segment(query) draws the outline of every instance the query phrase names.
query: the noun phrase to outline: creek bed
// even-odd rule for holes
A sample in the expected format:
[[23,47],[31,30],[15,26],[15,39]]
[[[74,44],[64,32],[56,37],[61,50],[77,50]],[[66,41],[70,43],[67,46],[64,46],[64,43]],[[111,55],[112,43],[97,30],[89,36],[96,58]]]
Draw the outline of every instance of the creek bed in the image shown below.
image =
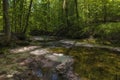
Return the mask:
[[65,54],[58,53],[55,53],[51,54],[46,54],[38,56],[33,58],[29,58],[24,61],[22,65],[27,65],[28,67],[28,69],[27,70],[20,73],[14,75],[14,80],[34,80],[32,79],[37,80],[79,80],[78,76],[73,72],[72,65],[74,63],[74,59],[73,61],[72,57],[64,55]]

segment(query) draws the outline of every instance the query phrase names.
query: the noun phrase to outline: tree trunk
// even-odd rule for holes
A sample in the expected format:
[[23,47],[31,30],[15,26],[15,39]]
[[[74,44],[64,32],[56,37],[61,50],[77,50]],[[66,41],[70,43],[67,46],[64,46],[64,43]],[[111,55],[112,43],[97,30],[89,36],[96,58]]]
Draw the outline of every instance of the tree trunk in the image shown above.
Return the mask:
[[23,34],[26,34],[28,27],[29,23],[29,19],[31,11],[31,7],[32,7],[33,0],[31,0],[30,3],[27,16],[26,17],[26,22],[25,27],[23,31]]
[[76,13],[77,25],[77,29],[79,29],[79,15],[78,4],[78,0],[75,0],[75,9]]
[[12,25],[11,29],[12,27],[12,32],[16,32],[16,20],[17,22],[16,15],[17,17],[16,12],[16,0],[13,0],[13,5],[12,18],[12,22],[10,23],[12,23],[11,27]]
[[4,27],[3,26],[4,29],[6,40],[7,43],[9,43],[11,39],[11,30],[9,18],[8,12],[9,6],[8,0],[2,0],[3,2],[3,15]]
[[21,31],[22,27],[22,24],[23,20],[22,22],[23,17],[23,13],[24,13],[23,9],[24,5],[24,0],[21,0],[20,5],[20,11],[21,11],[19,15],[19,26]]
[[79,16],[78,5],[78,0],[75,0],[75,4],[76,10],[76,17],[79,23]]
[[106,6],[107,2],[106,0],[102,0],[103,7],[102,11],[103,9],[103,22],[106,23],[107,21],[107,4]]
[[67,27],[69,27],[69,23],[68,16],[68,2],[69,1],[65,0],[63,2],[63,14],[65,14],[66,26]]

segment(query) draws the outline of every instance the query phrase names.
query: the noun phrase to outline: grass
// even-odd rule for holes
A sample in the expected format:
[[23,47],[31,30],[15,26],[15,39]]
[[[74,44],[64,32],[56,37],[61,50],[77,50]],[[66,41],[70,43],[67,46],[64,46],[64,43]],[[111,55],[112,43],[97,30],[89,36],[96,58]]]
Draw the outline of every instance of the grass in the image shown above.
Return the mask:
[[[78,73],[82,80],[120,80],[120,54],[104,50],[99,49],[87,48],[82,48],[76,47],[72,49],[69,54],[70,55],[74,57],[75,61],[74,66],[73,64],[75,72]],[[54,48],[50,50],[53,52],[64,53],[66,53],[64,52],[68,49],[62,48]]]

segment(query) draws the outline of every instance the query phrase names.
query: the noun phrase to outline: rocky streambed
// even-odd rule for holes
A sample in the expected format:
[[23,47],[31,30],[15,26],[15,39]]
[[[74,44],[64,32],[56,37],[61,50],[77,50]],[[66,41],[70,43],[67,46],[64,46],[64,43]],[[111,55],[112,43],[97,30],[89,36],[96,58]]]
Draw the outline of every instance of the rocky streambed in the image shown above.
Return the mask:
[[[30,52],[31,56],[35,56],[33,57],[31,57],[24,60],[20,62],[20,66],[27,66],[27,69],[21,72],[18,72],[13,75],[13,79],[16,80],[80,80],[78,76],[76,76],[78,75],[74,73],[73,70],[72,66],[74,62],[73,58],[71,56],[67,56],[60,53],[48,53],[50,52],[46,49],[37,49],[35,50]],[[37,53],[39,54],[36,54]]]
[[[99,46],[94,46],[90,44],[85,44],[73,41],[63,40],[57,40],[57,41],[53,39],[43,39],[40,37],[34,37],[32,41],[31,39],[31,45],[23,47],[21,47],[13,49],[10,50],[10,53],[15,56],[19,56],[18,59],[13,57],[12,58],[16,64],[20,64],[18,65],[16,65],[15,68],[20,69],[22,69],[17,67],[28,67],[26,68],[18,71],[14,70],[16,71],[11,74],[7,73],[7,77],[8,77],[12,78],[9,80],[86,80],[91,79],[99,80],[102,75],[104,80],[108,80],[112,78],[114,80],[114,79],[118,80],[120,79],[116,79],[116,76],[114,78],[114,75],[120,76],[119,75],[119,73],[114,72],[117,70],[118,71],[119,69],[119,67],[110,66],[113,65],[113,64],[117,66],[120,64],[118,64],[119,56],[118,57],[117,54],[110,53],[103,50],[94,49],[92,50],[93,47],[103,49],[103,48],[112,50],[110,49],[113,49],[109,47],[109,48],[103,46],[97,47]],[[77,72],[80,76],[80,78],[79,78],[75,72]],[[73,69],[73,63],[74,65],[74,72]],[[74,59],[71,57],[72,55],[74,58]],[[108,72],[111,70],[113,72]],[[6,79],[4,80],[8,80],[10,79]],[[105,67],[106,65],[107,67],[107,68]],[[112,69],[117,69],[115,70]]]

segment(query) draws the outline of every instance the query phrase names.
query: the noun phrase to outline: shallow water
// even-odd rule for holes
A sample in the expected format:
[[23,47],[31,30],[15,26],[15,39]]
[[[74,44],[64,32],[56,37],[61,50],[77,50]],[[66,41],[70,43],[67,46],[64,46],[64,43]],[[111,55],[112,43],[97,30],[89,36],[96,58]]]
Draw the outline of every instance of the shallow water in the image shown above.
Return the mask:
[[72,59],[72,57],[64,55],[65,54],[62,54],[58,53],[60,54],[54,53],[52,54],[47,54],[46,53],[45,58],[51,59],[50,60],[63,63]]
[[[38,69],[37,71],[33,73],[37,78],[38,76],[38,80],[41,79],[53,80],[60,80],[59,77],[57,73],[52,71],[48,74],[45,74],[44,71],[43,73],[41,69]],[[47,76],[47,77],[46,78],[46,76]],[[48,79],[48,78],[49,78],[50,79]]]

